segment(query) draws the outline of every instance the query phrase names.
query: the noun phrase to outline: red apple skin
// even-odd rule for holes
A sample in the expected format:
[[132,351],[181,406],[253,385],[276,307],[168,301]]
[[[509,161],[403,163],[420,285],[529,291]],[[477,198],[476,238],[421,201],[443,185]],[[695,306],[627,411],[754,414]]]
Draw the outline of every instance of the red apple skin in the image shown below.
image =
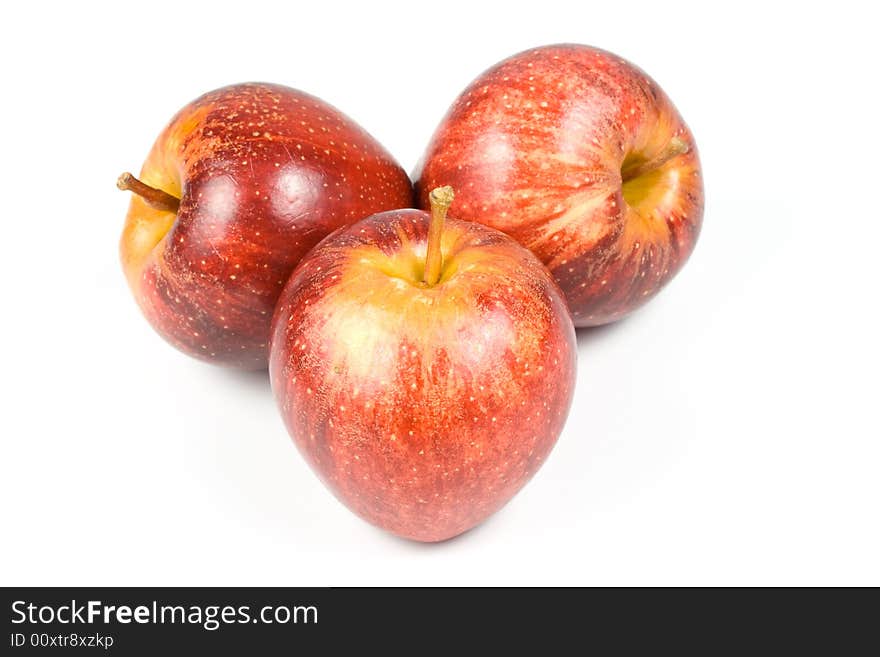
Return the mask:
[[266,368],[269,327],[276,300],[289,275],[305,253],[331,231],[379,211],[413,205],[412,186],[404,171],[370,135],[331,105],[300,91],[272,84],[247,83],[230,86],[207,93],[183,108],[158,137],[139,175],[144,182],[181,198],[178,213],[156,210],[137,195],[132,196],[120,247],[122,264],[131,289],[147,319],[168,342],[189,355],[223,365],[252,369]]
[[419,210],[400,210],[375,215],[328,237],[301,262],[283,291],[273,321],[270,364],[272,386],[287,428],[310,465],[339,500],[362,518],[401,537],[422,541],[442,541],[470,529],[504,505],[536,472],[557,440],[570,406],[575,379],[576,351],[574,331],[562,294],[544,267],[531,253],[498,231],[471,222],[447,221],[442,238],[443,276],[433,288],[422,284],[429,216]]
[[[703,212],[703,189],[697,150],[691,133],[662,89],[639,68],[610,53],[583,45],[564,44],[535,48],[511,57],[480,75],[456,100],[437,129],[414,176],[420,207],[427,207],[427,192],[438,185],[451,185],[457,192],[456,210],[458,218],[480,221],[505,232],[535,253],[548,266],[566,296],[576,326],[596,326],[622,318],[652,298],[678,272],[692,252],[700,230]],[[675,138],[688,149],[624,186],[621,170],[658,158]]]

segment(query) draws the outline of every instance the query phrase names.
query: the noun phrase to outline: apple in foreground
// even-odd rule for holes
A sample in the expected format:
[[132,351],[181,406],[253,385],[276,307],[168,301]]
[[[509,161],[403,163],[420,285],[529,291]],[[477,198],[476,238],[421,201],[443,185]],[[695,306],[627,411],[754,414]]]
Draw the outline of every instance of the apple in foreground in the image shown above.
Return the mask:
[[438,184],[452,185],[458,194],[457,217],[482,222],[505,232],[533,251],[547,265],[565,294],[576,326],[600,325],[622,318],[652,298],[681,268],[694,248],[703,218],[703,193],[700,165],[693,137],[672,103],[656,83],[637,67],[611,53],[581,45],[556,45],[533,49],[506,59],[478,77],[454,103],[436,131],[414,176],[421,207],[427,207],[429,190]]
[[443,219],[452,197],[450,188],[439,189],[432,194],[432,215],[414,209],[380,213],[330,235],[302,261],[283,290],[273,321],[270,357],[270,380],[288,430],[313,469],[344,504],[364,519],[400,536],[421,541],[441,541],[467,531],[504,505],[536,472],[556,441],[568,413],[575,379],[576,351],[573,326],[560,290],[535,256],[499,231],[474,223]]
[[161,335],[184,353],[220,364],[250,369],[266,368],[269,327],[276,300],[290,273],[305,253],[332,230],[379,211],[412,206],[412,186],[405,172],[369,134],[332,106],[303,92],[276,85],[251,83],[230,86],[207,93],[180,110],[157,139],[138,177],[123,173],[117,186],[133,192],[120,246],[121,260],[130,287],[146,318]]

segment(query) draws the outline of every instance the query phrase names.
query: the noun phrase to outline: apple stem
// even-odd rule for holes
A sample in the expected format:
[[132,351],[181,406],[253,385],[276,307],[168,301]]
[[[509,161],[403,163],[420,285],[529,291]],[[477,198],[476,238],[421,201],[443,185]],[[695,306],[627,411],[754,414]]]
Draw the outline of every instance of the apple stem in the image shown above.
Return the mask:
[[671,139],[667,145],[658,155],[653,158],[625,168],[621,171],[622,181],[626,182],[648,172],[658,168],[673,158],[688,152],[690,148],[686,142],[677,136]]
[[158,210],[177,213],[180,203],[180,199],[160,189],[149,186],[138,179],[130,173],[126,172],[119,176],[117,180],[117,186],[120,190],[132,192],[143,198],[146,203],[152,207]]
[[426,258],[424,274],[424,282],[431,287],[436,284],[440,277],[442,266],[441,239],[443,227],[447,212],[454,199],[453,187],[445,186],[433,189],[429,195],[431,210],[431,216],[429,226]]

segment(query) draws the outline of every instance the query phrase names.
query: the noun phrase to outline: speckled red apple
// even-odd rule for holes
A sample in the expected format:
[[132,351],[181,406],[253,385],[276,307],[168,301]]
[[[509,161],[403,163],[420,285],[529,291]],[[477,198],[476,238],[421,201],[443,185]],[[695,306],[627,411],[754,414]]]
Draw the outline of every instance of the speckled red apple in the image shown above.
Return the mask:
[[444,540],[472,528],[507,502],[540,467],[561,432],[572,398],[576,361],[574,330],[560,290],[535,256],[499,231],[472,222],[442,221],[450,199],[444,190],[435,195],[434,217],[416,209],[380,213],[329,236],[300,263],[283,291],[273,321],[270,364],[272,386],[287,427],[307,461],[339,499],[363,519],[401,536],[422,541]]
[[125,173],[118,181],[121,188],[134,191],[121,241],[121,259],[130,287],[147,319],[162,336],[185,353],[220,364],[252,369],[266,368],[269,324],[280,290],[297,263],[308,250],[333,230],[379,211],[412,205],[412,186],[404,171],[370,135],[332,106],[305,93],[275,84],[238,84],[207,93],[182,109],[157,139],[137,179]]
[[480,221],[508,233],[539,256],[553,274],[565,294],[576,326],[598,325],[621,318],[651,299],[680,269],[695,246],[703,216],[703,189],[695,140],[674,106],[656,83],[637,67],[611,53],[581,45],[557,45],[533,49],[509,58],[483,73],[461,94],[439,126],[414,177],[421,206],[427,208],[429,190],[438,185],[452,185],[458,194],[458,217]]

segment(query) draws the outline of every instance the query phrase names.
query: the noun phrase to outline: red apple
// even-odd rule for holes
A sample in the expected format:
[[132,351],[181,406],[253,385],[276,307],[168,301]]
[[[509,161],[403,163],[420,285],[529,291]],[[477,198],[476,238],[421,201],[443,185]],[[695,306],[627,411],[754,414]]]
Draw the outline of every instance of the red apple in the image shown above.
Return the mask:
[[412,187],[404,171],[370,135],[331,105],[300,91],[270,84],[238,84],[207,93],[180,110],[157,139],[143,167],[140,180],[123,173],[118,185],[133,192],[120,247],[122,263],[132,292],[152,326],[173,345],[188,354],[220,364],[252,369],[266,368],[269,322],[282,286],[303,255],[330,231],[379,211],[412,205]]
[[457,216],[481,222],[506,232],[533,251],[548,266],[565,294],[576,326],[600,325],[623,317],[650,299],[677,273],[693,250],[702,222],[703,192],[698,155],[691,133],[666,95],[643,71],[613,54],[582,45],[556,45],[532,49],[507,59],[480,75],[457,99],[438,128],[414,177],[421,206],[427,207],[429,189],[441,184],[454,186],[458,194]]
[[273,321],[270,362],[270,379],[286,425],[310,465],[342,502],[364,519],[398,535],[423,542],[448,539],[478,524],[508,501],[540,467],[561,432],[572,398],[576,360],[574,330],[560,290],[535,256],[502,233],[477,223],[442,220],[451,198],[447,189],[435,191],[433,217],[419,210],[400,210],[374,215],[325,239],[300,263],[282,293]]

